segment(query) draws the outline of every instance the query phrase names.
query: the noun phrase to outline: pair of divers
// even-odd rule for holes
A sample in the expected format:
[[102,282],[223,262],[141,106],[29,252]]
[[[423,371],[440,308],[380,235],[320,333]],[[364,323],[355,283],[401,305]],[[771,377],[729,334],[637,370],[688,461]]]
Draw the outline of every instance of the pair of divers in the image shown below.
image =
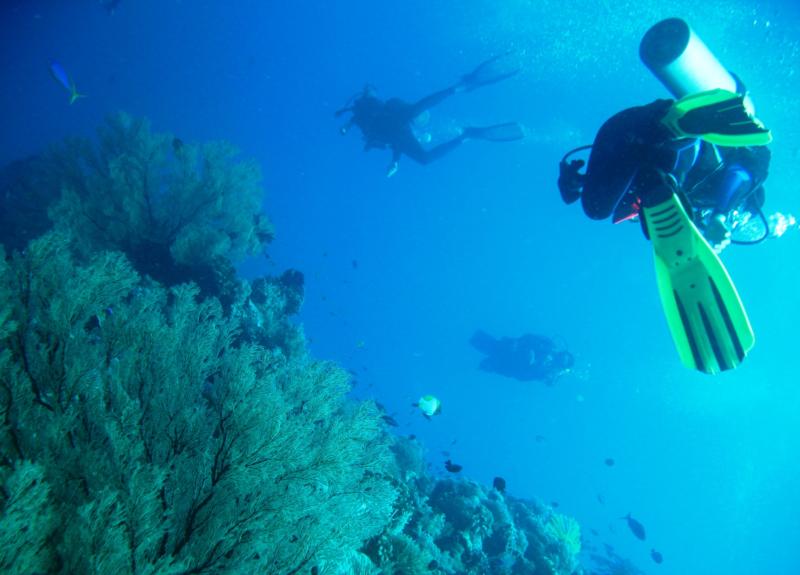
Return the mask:
[[400,158],[404,155],[421,164],[425,165],[439,159],[454,150],[464,142],[471,139],[499,142],[520,140],[525,136],[522,126],[516,122],[509,122],[482,127],[464,127],[458,136],[431,148],[424,147],[414,132],[414,122],[430,109],[457,93],[466,92],[502,81],[517,74],[521,68],[513,64],[510,53],[504,53],[481,63],[471,72],[463,76],[454,84],[411,103],[395,98],[384,101],[377,97],[373,88],[368,85],[359,93],[353,96],[345,107],[335,113],[337,117],[350,113],[350,118],[339,130],[344,136],[355,125],[362,133],[365,151],[372,149],[391,149],[392,159],[386,174],[389,178],[397,172]]
[[[599,130],[592,145],[574,149],[561,159],[558,186],[564,203],[580,202],[587,217],[597,220],[611,218],[614,223],[639,219],[645,236],[652,242],[659,292],[671,333],[684,365],[712,375],[738,366],[755,343],[754,334],[740,297],[718,254],[728,243],[756,243],[779,232],[762,211],[770,154],[765,146],[771,142],[771,133],[754,115],[751,99],[739,78],[725,69],[692,29],[682,19],[672,18],[657,23],[642,37],[639,57],[674,97],[623,110],[606,121]],[[756,226],[763,233],[738,242],[733,235]],[[579,159],[569,160],[574,153],[591,148],[588,164]]]

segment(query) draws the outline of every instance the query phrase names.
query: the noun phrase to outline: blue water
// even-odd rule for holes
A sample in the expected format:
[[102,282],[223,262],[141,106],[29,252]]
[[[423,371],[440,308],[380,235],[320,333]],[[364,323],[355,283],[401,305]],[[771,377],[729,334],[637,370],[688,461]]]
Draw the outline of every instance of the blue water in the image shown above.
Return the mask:
[[[800,300],[796,289],[798,232],[754,247],[731,246],[723,256],[747,306],[759,343],[741,368],[714,378],[683,369],[674,350],[656,292],[650,248],[637,226],[589,222],[577,206],[562,206],[555,184],[558,160],[567,149],[590,142],[600,124],[619,109],[669,96],[638,60],[638,41],[650,25],[667,16],[684,17],[726,65],[746,80],[762,118],[775,132],[766,208],[800,214],[797,184],[800,132],[800,11],[794,3],[720,0],[676,2],[504,0],[374,2],[123,0],[112,15],[95,2],[4,1],[0,10],[0,165],[33,154],[69,135],[91,135],[107,114],[119,110],[149,117],[156,131],[170,131],[186,141],[228,139],[263,166],[266,210],[278,229],[269,257],[243,264],[247,276],[298,268],[306,274],[306,301],[301,317],[314,356],[336,360],[356,372],[355,396],[380,400],[400,423],[397,433],[415,434],[426,444],[433,471],[444,474],[442,450],[464,467],[463,474],[486,484],[501,474],[512,494],[554,502],[581,522],[587,546],[609,544],[649,574],[800,574],[800,463],[800,395],[796,365]],[[433,128],[518,120],[530,130],[527,140],[510,144],[468,143],[440,162],[421,168],[405,158],[395,178],[384,178],[389,152],[364,152],[356,131],[343,137],[333,113],[367,81],[377,87],[379,96],[415,99],[445,86],[489,56],[511,49],[523,60],[524,72],[508,81],[451,99],[431,112]],[[505,379],[476,369],[480,356],[467,342],[477,327],[498,335],[542,333],[563,339],[577,357],[576,370],[553,387]],[[66,91],[49,76],[49,59],[57,58],[86,97],[70,107]],[[443,414],[428,422],[410,405],[426,392],[442,398]],[[648,541],[638,542],[619,518],[630,512],[647,527]],[[662,566],[650,560],[651,547],[664,554]]]

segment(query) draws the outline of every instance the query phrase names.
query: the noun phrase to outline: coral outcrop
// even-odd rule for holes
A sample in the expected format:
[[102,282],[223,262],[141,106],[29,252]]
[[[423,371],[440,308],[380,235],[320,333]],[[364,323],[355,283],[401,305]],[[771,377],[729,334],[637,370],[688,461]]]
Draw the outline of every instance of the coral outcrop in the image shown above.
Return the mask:
[[290,320],[300,310],[304,295],[303,274],[297,270],[249,281],[236,277],[233,265],[243,257],[261,252],[272,238],[272,229],[262,212],[258,170],[226,144],[187,144],[169,135],[152,133],[146,121],[118,114],[98,131],[98,143],[75,139],[43,155],[11,166],[2,178],[0,274],[0,572],[122,575],[255,573],[331,575],[504,574],[568,575],[579,572],[580,529],[572,520],[539,503],[520,500],[468,480],[430,476],[418,442],[389,434],[377,404],[348,399],[349,376],[342,368],[309,357],[301,327]]
[[568,575],[581,572],[578,560],[580,549],[580,530],[577,522],[540,503],[516,498],[466,479],[434,478],[425,471],[420,445],[414,440],[399,437],[393,447],[396,459],[401,465],[396,476],[400,495],[395,505],[397,511],[390,526],[366,545],[365,552],[385,573],[400,574],[418,573],[508,575],[544,574],[549,575]]
[[36,157],[8,166],[0,178],[1,204],[14,226],[0,236],[7,247],[18,249],[52,225],[72,233],[83,255],[105,250],[123,251],[138,272],[169,286],[191,280],[207,295],[214,295],[228,304],[238,286],[233,266],[247,256],[261,254],[273,237],[273,227],[262,211],[263,193],[259,168],[253,161],[242,159],[235,148],[226,142],[186,143],[167,133],[153,133],[147,120],[120,113],[110,116],[98,130],[96,142],[74,137]]

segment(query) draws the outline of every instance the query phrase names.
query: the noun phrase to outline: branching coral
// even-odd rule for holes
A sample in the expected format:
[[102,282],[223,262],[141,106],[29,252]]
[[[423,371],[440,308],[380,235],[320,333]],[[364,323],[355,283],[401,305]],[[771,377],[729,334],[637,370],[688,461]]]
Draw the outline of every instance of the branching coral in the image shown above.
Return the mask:
[[278,277],[264,277],[242,285],[239,296],[232,306],[233,313],[240,318],[243,337],[270,349],[279,348],[286,357],[298,357],[305,352],[305,340],[302,327],[292,322],[289,317],[299,312],[304,298],[304,276],[300,271],[290,269]]
[[50,555],[46,550],[50,538],[59,526],[55,520],[57,503],[51,496],[49,487],[45,479],[43,467],[28,461],[17,461],[12,469],[4,468],[0,475],[2,479],[2,520],[0,520],[0,573],[39,573],[50,572],[55,566]]
[[153,133],[147,121],[120,113],[109,117],[98,131],[98,145],[86,140],[74,139],[55,149],[46,157],[45,168],[50,187],[61,191],[61,198],[51,209],[51,216],[59,228],[79,232],[78,240],[86,254],[108,249],[124,251],[138,271],[169,285],[192,279],[207,293],[218,295],[224,291],[221,286],[233,277],[232,265],[248,255],[261,253],[273,235],[272,226],[261,212],[262,196],[259,171],[254,162],[241,160],[235,148],[224,142],[200,144],[184,143],[168,134]]
[[[379,411],[373,404],[347,402],[348,374],[332,365],[305,360],[287,361],[281,355],[238,338],[238,323],[226,316],[216,299],[199,300],[197,289],[186,284],[168,290],[140,279],[120,254],[100,252],[79,266],[67,248],[74,243],[59,234],[51,233],[34,242],[1,271],[0,349],[7,350],[0,362],[0,459],[13,473],[0,476],[6,486],[0,534],[15,528],[18,477],[30,460],[43,477],[36,499],[40,526],[25,546],[37,552],[10,558],[12,571],[23,565],[56,565],[61,573],[298,573],[322,564],[332,569],[367,539],[380,533],[389,522],[396,489],[388,479],[390,453]],[[50,516],[63,528],[49,535]],[[49,537],[46,547],[35,545],[42,537]]]

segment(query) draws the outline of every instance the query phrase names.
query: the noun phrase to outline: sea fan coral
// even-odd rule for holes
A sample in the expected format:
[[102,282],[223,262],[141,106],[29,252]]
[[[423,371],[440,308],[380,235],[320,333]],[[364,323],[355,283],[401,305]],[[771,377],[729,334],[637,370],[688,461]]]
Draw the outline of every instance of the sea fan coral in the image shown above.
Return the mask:
[[39,178],[60,192],[60,199],[51,207],[50,215],[59,229],[77,231],[77,241],[85,254],[110,249],[124,251],[137,270],[169,285],[185,281],[187,274],[208,293],[219,294],[213,287],[232,275],[232,265],[248,255],[261,253],[274,236],[272,226],[261,212],[263,197],[259,169],[254,162],[241,159],[233,146],[222,141],[201,144],[185,143],[170,135],[152,132],[147,120],[118,113],[107,118],[106,123],[98,129],[98,144],[82,139],[73,139],[53,149],[37,167],[47,175]]
[[185,284],[169,290],[140,278],[120,253],[101,251],[79,265],[69,250],[73,240],[51,231],[0,269],[0,416],[5,425],[0,432],[0,535],[9,547],[0,557],[0,565],[6,572],[102,573],[300,573],[319,565],[336,566],[389,524],[397,489],[389,479],[392,458],[380,413],[374,404],[346,401],[348,373],[330,364],[300,359],[291,362],[270,350],[237,338],[238,326],[213,298],[199,299],[197,288]]

